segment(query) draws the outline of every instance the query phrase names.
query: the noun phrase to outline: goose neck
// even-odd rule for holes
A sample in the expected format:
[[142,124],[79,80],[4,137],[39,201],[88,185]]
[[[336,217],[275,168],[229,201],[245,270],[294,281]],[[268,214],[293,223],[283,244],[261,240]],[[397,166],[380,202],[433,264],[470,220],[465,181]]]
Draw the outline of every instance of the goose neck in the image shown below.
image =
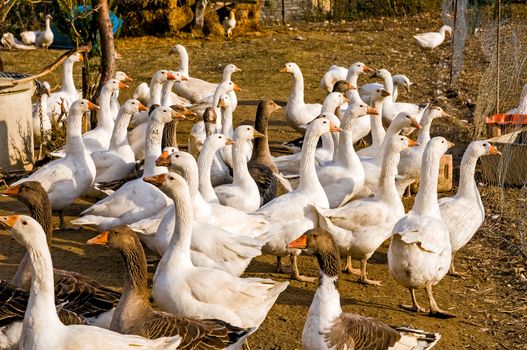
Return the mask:
[[153,79],[152,79],[150,87],[150,94],[149,107],[150,107],[155,104],[160,105],[161,105],[162,91],[163,85],[159,82],[158,82]]
[[479,195],[479,191],[477,189],[476,183],[474,179],[475,171],[478,159],[478,157],[471,154],[465,154],[462,160],[460,168],[460,177],[458,191],[458,196],[469,197],[474,197],[475,195]]
[[384,89],[392,95],[393,93],[393,85],[394,87],[393,79],[391,74],[387,73],[388,74],[384,74]]
[[24,328],[44,327],[48,328],[50,325],[50,321],[55,323],[60,323],[55,307],[55,299],[54,286],[53,267],[50,253],[47,247],[44,233],[34,238],[32,242],[26,247],[28,252],[29,259],[32,267],[32,279],[28,304],[24,319]]
[[309,191],[314,189],[323,191],[322,186],[321,186],[316,172],[315,155],[319,136],[315,134],[315,130],[308,130],[304,139],[304,143],[302,149],[301,154],[300,177],[299,190],[304,191]]
[[189,77],[189,58],[188,53],[185,48],[179,48],[178,52],[179,54],[179,71],[180,71],[187,77]]
[[398,164],[400,160],[400,153],[388,149],[385,152],[382,162],[381,172],[379,180],[379,197],[400,200],[396,187],[395,178],[398,173]]
[[348,169],[354,169],[352,170],[362,169],[362,167],[359,156],[356,154],[353,143],[353,126],[351,125],[347,127],[344,127],[339,138],[339,144],[338,148],[339,150],[337,159],[339,164],[344,167]]
[[45,22],[45,27],[46,31],[49,31],[51,29],[50,26],[50,18],[48,17],[46,17]]
[[273,160],[271,155],[268,140],[267,125],[267,121],[266,119],[265,124],[260,126],[262,127],[258,127],[258,120],[255,129],[265,135],[265,137],[253,139],[253,146],[252,155],[249,164],[254,163],[258,163],[263,164],[270,168],[275,174],[279,173],[278,169]]
[[230,138],[234,137],[233,136],[233,118],[232,107],[228,106],[227,106],[221,109],[221,118],[222,120],[220,124],[222,125],[221,129],[221,133],[226,136]]
[[293,73],[293,84],[291,93],[289,98],[289,102],[300,103],[304,104],[304,81],[303,76],[300,70],[295,70]]
[[[357,89],[352,89],[354,90],[348,90],[347,92],[347,96],[350,100],[350,104],[354,104],[363,103],[362,99],[361,98]],[[353,70],[354,69],[349,69],[347,74],[346,81],[352,85],[352,86],[357,87],[358,79],[360,73]]]
[[164,124],[155,121],[151,119],[148,123],[147,127],[146,138],[145,153],[144,172],[143,176],[151,176],[156,174],[160,172],[163,168],[156,166],[155,162],[162,152],[161,147],[162,136]]
[[204,199],[208,202],[218,202],[218,199],[211,182],[211,169],[214,158],[216,151],[210,143],[205,142],[203,146],[202,150],[198,157],[199,185],[199,190]]
[[384,139],[386,134],[386,130],[384,128],[382,124],[382,119],[383,101],[375,100],[373,103],[373,107],[378,111],[379,115],[370,115],[371,132],[372,138],[372,144],[376,147],[380,147]]
[[417,141],[421,146],[426,145],[430,140],[431,139],[430,134],[432,119],[427,116],[421,120],[421,125],[422,127],[420,131],[418,136]]
[[112,90],[108,87],[104,86],[102,90],[99,98],[99,102],[100,108],[98,121],[96,129],[102,129],[100,128],[109,129],[113,129],[114,125],[114,120],[111,114],[111,102]]
[[339,276],[340,260],[337,252],[332,253],[324,252],[325,253],[319,252],[315,254],[319,264],[319,283],[309,312],[310,314],[320,318],[320,323],[330,323],[343,312],[340,305],[340,296],[338,290],[338,280]]
[[183,187],[182,189],[178,189],[177,194],[174,188],[168,195],[174,200],[176,223],[175,221],[174,232],[169,245],[160,263],[160,265],[167,267],[170,269],[184,267],[184,266],[188,267],[192,266],[190,254],[190,249],[192,230],[193,215],[192,206],[192,202],[188,188]]
[[66,130],[67,137],[66,144],[66,154],[77,154],[85,151],[85,146],[82,137],[82,123],[83,113],[76,110],[72,110],[70,107],[70,115],[68,116]]
[[161,106],[169,106],[172,104],[171,95],[173,86],[175,82],[175,80],[168,80],[162,85],[161,98]]
[[232,148],[233,162],[233,185],[240,186],[246,184],[252,180],[252,178],[248,170],[246,154],[249,152],[249,141],[239,138],[237,138]]
[[165,126],[163,127],[162,144],[162,150],[166,147],[173,147],[178,150],[177,134],[177,130],[178,120],[173,120],[163,125]]
[[438,176],[440,161],[440,156],[428,149],[425,149],[422,160],[420,182],[420,188],[418,193],[416,196],[414,205],[412,210],[421,215],[440,217],[440,214],[437,196],[437,188]]
[[73,70],[74,62],[70,61],[71,60],[66,60],[63,65],[62,86],[62,91],[63,91],[70,95],[75,95],[76,97],[77,92],[75,86],[73,75]]
[[527,89],[523,89],[526,90],[523,95],[517,108],[521,113],[527,113]]
[[112,133],[109,149],[111,150],[123,146],[128,145],[127,129],[131,118],[133,113],[123,112],[125,111],[120,111],[117,117],[115,126]]

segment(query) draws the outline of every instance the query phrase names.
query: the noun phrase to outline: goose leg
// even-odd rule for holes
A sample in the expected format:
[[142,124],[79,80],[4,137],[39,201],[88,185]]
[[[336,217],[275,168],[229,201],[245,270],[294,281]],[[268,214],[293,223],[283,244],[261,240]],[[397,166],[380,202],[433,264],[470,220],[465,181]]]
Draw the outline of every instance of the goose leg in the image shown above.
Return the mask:
[[312,283],[316,281],[316,278],[312,277],[308,277],[300,274],[298,268],[297,264],[297,260],[298,256],[296,255],[291,254],[290,257],[291,263],[293,270],[292,275],[291,273],[291,278],[304,282],[308,282]]
[[351,256],[347,256],[347,261],[345,266],[343,270],[343,272],[351,274],[360,275],[361,273],[362,272],[358,269],[353,268]]
[[400,307],[405,310],[415,312],[425,312],[426,310],[418,304],[416,298],[415,294],[415,290],[413,288],[409,288],[409,289],[411,296],[412,301],[412,305],[407,305],[401,304]]
[[360,270],[361,274],[359,280],[358,280],[360,283],[378,286],[382,286],[381,282],[379,281],[371,280],[367,278],[367,274],[366,270],[367,264],[367,259],[361,259],[360,264],[361,262],[361,266]]
[[292,269],[287,267],[283,266],[282,262],[282,258],[279,256],[276,257],[277,263],[277,272],[280,273],[292,273]]
[[427,283],[425,288],[428,296],[429,297],[430,311],[429,315],[433,317],[444,319],[456,317],[456,315],[447,312],[440,309],[437,304],[433,296],[432,289],[432,283]]
[[62,210],[60,210],[58,211],[60,223],[59,229],[64,230],[80,230],[81,228],[82,227],[73,226],[66,224],[64,216],[64,211]]
[[454,261],[455,253],[453,253],[452,256],[450,268],[449,273],[449,275],[456,277],[463,278],[467,276],[467,273],[461,272],[456,271]]

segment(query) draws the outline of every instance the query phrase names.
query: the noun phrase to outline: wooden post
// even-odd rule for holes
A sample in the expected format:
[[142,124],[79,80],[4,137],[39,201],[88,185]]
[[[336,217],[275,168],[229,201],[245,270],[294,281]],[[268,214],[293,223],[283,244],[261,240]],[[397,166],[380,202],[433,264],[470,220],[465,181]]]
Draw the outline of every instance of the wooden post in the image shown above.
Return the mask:
[[454,20],[453,25],[454,27],[452,31],[451,44],[452,49],[451,58],[451,63],[450,82],[450,86],[452,89],[454,74],[454,58],[455,44],[455,40],[457,25],[457,11],[458,5],[457,0],[454,0],[453,7],[454,5]]
[[[107,81],[115,76],[116,69],[115,64],[115,57],[114,40],[112,26],[110,19],[108,0],[93,0],[100,7],[96,15],[97,19],[97,26],[100,34],[101,64],[101,74],[98,86],[95,94],[92,100],[97,101],[103,86]],[[92,116],[92,128],[96,122]]]
[[285,13],[285,0],[282,0],[281,3],[281,8],[282,20],[282,24],[284,25],[286,24]]
[[500,56],[500,45],[501,37],[500,39],[501,33],[500,29],[501,7],[501,0],[498,0],[496,4],[497,8],[497,18],[496,41],[496,96],[496,109],[495,113],[500,113]]

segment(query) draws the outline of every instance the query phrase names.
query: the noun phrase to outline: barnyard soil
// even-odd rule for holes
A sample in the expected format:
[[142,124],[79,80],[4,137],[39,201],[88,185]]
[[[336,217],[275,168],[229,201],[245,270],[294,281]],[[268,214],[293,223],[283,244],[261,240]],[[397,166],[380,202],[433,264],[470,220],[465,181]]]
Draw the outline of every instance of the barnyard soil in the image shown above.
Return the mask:
[[[117,51],[123,56],[117,66],[135,79],[121,95],[123,99],[129,97],[139,82],[147,81],[155,70],[163,68],[177,69],[177,57],[168,54],[169,48],[177,43],[185,45],[189,51],[191,75],[213,81],[220,81],[223,66],[232,62],[243,70],[232,78],[244,90],[237,94],[241,103],[235,113],[235,124],[252,123],[255,113],[254,101],[265,98],[286,102],[291,86],[291,76],[276,71],[285,63],[291,61],[298,63],[304,73],[306,102],[322,102],[325,94],[318,86],[321,76],[331,64],[346,66],[359,60],[374,68],[386,68],[395,74],[405,74],[415,83],[410,92],[400,92],[400,101],[431,102],[443,108],[453,117],[433,123],[432,134],[445,136],[457,144],[451,151],[454,156],[456,180],[460,157],[471,137],[472,113],[477,96],[479,79],[486,66],[477,37],[469,37],[465,51],[465,70],[461,78],[457,95],[450,93],[448,87],[450,47],[447,43],[432,52],[425,52],[414,44],[413,33],[435,30],[440,27],[439,16],[430,14],[398,19],[379,19],[337,24],[299,24],[294,26],[265,28],[260,32],[237,36],[229,42],[222,38],[202,39],[185,36],[166,38],[145,37],[116,40]],[[368,267],[370,278],[382,281],[383,287],[367,286],[356,283],[357,276],[343,274],[339,286],[343,310],[377,318],[391,325],[407,326],[440,333],[443,337],[435,349],[527,349],[527,281],[525,240],[525,190],[510,188],[503,190],[487,185],[481,179],[480,188],[486,210],[486,221],[471,242],[456,255],[457,270],[468,272],[468,277],[463,279],[446,276],[434,290],[438,305],[459,316],[453,319],[441,320],[404,311],[397,305],[409,302],[409,293],[392,279],[387,270],[387,243],[373,256]],[[252,349],[300,349],[303,324],[317,284],[291,281],[290,286],[278,299],[265,321],[249,342]],[[56,230],[53,242],[53,258],[55,265],[91,276],[112,287],[121,288],[123,280],[121,257],[116,251],[84,244],[97,232],[84,230]],[[62,51],[1,52],[6,71],[35,73],[58,57]],[[5,233],[0,232],[0,279],[10,279],[23,255],[23,249]],[[288,276],[275,273],[275,257],[261,256],[253,261],[245,275],[288,280]],[[300,136],[284,122],[283,113],[275,113],[270,123],[270,139],[273,146]],[[10,198],[0,197],[0,214],[27,213],[24,205]],[[302,274],[317,276],[316,261],[311,257],[300,257],[299,264]],[[79,200],[66,211],[69,221],[89,205],[89,201]],[[185,145],[191,124],[179,123],[178,140]],[[46,77],[53,88],[60,85],[60,70]],[[418,298],[422,305],[427,305],[424,291],[418,291]],[[80,68],[76,67],[75,74],[80,87]],[[407,209],[411,207],[413,199],[404,199]],[[358,84],[369,82],[368,77],[362,76]],[[149,271],[153,274],[156,265],[151,265]]]

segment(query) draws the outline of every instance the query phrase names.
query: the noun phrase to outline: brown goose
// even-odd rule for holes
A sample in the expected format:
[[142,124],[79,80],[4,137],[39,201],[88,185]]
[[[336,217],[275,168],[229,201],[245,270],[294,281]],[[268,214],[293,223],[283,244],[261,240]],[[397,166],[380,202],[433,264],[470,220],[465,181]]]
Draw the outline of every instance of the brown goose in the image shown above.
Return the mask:
[[350,90],[354,89],[353,85],[350,83],[344,80],[339,80],[334,84],[332,92],[337,92],[344,93]]
[[274,174],[278,174],[279,172],[277,167],[273,161],[270,151],[268,141],[268,119],[271,113],[282,108],[271,100],[263,100],[258,104],[255,121],[255,129],[266,136],[262,138],[256,138],[253,142],[254,144],[251,158],[248,163],[248,169],[251,176],[255,181],[258,187],[262,201],[261,206],[275,198],[277,189],[278,180]]
[[210,319],[206,320],[200,320],[178,315],[153,310],[149,301],[150,294],[147,284],[147,267],[146,258],[140,240],[134,232],[126,226],[117,226],[89,240],[87,244],[108,246],[120,252],[125,266],[124,272],[125,280],[123,294],[116,308],[111,324],[111,330],[121,333],[138,335],[152,339],[162,337],[179,335],[183,338],[178,349],[228,349],[240,348],[248,335],[252,333],[253,329],[245,329],[233,326],[223,321]]
[[306,250],[314,254],[318,261],[319,269],[319,284],[312,303],[310,307],[302,335],[303,350],[345,349],[406,350],[423,350],[430,349],[440,340],[440,334],[405,328],[394,328],[379,320],[351,313],[343,313],[340,304],[340,297],[337,287],[340,268],[340,257],[338,248],[332,237],[327,231],[320,229],[312,229],[293,242],[289,243],[288,247]]
[[[54,268],[54,279],[56,304],[61,305],[59,314],[65,323],[70,322],[79,323],[80,319],[72,317],[72,313],[86,318],[95,317],[112,309],[117,303],[120,297],[120,293],[104,286],[93,279],[74,272]],[[32,217],[40,223],[46,233],[49,246],[53,233],[51,207],[48,195],[38,181],[27,181],[3,191],[2,194],[16,198],[28,206]],[[30,286],[32,273],[27,253],[19,266],[11,285],[26,293]],[[24,307],[19,316],[22,320],[27,300],[23,294],[12,292],[19,296],[18,303],[23,303]],[[12,297],[9,300],[0,299],[0,308],[10,308]],[[8,292],[0,294],[7,297]],[[7,288],[4,284],[1,288]]]

